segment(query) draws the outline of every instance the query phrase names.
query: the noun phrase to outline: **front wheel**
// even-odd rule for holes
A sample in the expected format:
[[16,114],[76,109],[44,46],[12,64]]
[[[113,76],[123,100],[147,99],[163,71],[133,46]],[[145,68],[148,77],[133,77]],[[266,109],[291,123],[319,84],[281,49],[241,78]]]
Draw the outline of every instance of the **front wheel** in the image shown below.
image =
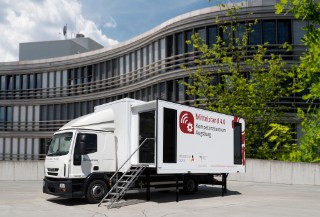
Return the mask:
[[95,180],[91,182],[87,190],[86,197],[87,201],[92,204],[95,204],[100,202],[107,193],[108,189],[107,185],[104,181],[100,180]]

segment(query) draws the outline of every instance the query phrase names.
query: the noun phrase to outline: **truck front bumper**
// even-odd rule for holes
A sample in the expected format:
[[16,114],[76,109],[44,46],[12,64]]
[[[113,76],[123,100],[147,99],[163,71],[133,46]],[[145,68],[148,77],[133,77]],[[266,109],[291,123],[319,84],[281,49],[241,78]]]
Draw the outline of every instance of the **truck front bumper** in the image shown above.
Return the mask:
[[84,196],[82,189],[82,184],[80,187],[74,180],[66,179],[53,179],[45,177],[43,180],[43,193],[49,194],[66,198],[79,198]]

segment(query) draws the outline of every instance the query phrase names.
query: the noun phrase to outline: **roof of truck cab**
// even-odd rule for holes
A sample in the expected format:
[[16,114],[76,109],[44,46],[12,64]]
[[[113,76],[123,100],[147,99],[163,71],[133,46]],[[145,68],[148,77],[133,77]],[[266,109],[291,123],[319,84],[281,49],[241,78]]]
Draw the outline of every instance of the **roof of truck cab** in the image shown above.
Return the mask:
[[112,109],[106,109],[104,110],[103,110],[88,114],[75,119],[69,122],[59,129],[59,131],[63,130],[74,129],[82,129],[97,130],[102,131],[100,130],[107,131],[114,131],[115,127],[114,120],[114,113]]

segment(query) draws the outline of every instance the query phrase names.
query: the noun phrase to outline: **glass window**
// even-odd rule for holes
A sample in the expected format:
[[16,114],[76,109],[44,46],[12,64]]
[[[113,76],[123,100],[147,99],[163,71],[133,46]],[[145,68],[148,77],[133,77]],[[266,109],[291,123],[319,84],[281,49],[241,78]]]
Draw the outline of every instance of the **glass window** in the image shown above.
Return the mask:
[[149,58],[148,62],[149,60],[148,64],[150,64],[154,62],[153,53],[153,44],[150,44],[148,47],[148,52]]
[[148,101],[152,100],[152,91],[151,87],[148,87],[147,91],[148,93],[147,101],[148,99]]
[[[99,75],[98,64],[94,64],[93,66],[94,80],[95,81],[96,81],[100,80]],[[80,84],[79,82],[78,84]]]
[[5,107],[0,107],[0,122],[3,122],[1,123],[5,122]]
[[36,80],[36,85],[35,85],[37,89],[40,89],[41,87],[41,74],[37,74],[35,75],[36,77],[35,82]]
[[176,94],[177,92],[177,101],[183,101],[184,99],[185,91],[185,87],[181,82],[184,80],[179,80],[177,86],[176,84],[177,89]]
[[[92,68],[91,64],[90,66],[87,66],[88,77],[88,81],[89,83],[93,81]],[[106,70],[104,66],[104,63],[101,63],[101,65],[102,69],[100,69],[104,71],[103,72],[104,76],[106,76]]]
[[105,79],[106,77],[106,75],[105,62],[101,62],[103,63],[100,63],[100,69],[101,79]]
[[146,48],[142,48],[144,49],[141,49],[141,67],[145,66],[146,64]]
[[69,133],[63,133],[54,135],[49,146],[47,156],[60,156],[68,154],[69,152],[70,147],[73,133],[71,132],[67,132]]
[[81,115],[83,115],[87,114],[87,103],[85,102],[81,102]]
[[9,122],[12,122],[13,120],[13,107],[7,107],[7,112],[6,117],[7,115],[7,120],[5,121]]
[[159,44],[157,40],[155,43],[154,41],[154,61],[158,61],[159,59]]
[[129,73],[130,71],[131,66],[130,62],[130,58],[129,54],[125,56],[125,73]]
[[301,41],[303,37],[306,33],[306,30],[301,29],[305,26],[306,26],[306,21],[297,20],[293,20],[292,28],[293,40],[294,40],[293,43],[298,45],[302,44],[302,41]]
[[82,79],[82,83],[88,83],[88,72],[87,67],[82,67],[81,69]]
[[165,59],[165,54],[166,56],[165,49],[165,38],[164,38],[160,40],[160,59],[163,59],[161,60]]
[[107,72],[106,70],[107,74],[107,78],[111,78],[112,76],[111,68],[111,64],[110,61],[107,61],[106,64],[106,68]]
[[5,76],[1,76],[1,83],[0,87],[1,85],[1,90],[3,91],[7,90],[6,89],[5,83],[6,85],[5,80]]
[[54,109],[54,105],[48,105],[48,120],[54,120],[54,113],[55,113]]
[[235,38],[235,39],[239,39],[239,43],[241,44],[244,36],[246,32],[246,27],[245,23],[239,23],[236,25]]
[[16,75],[15,78],[15,88],[16,90],[20,90],[21,88],[21,82],[20,75]]
[[263,21],[262,25],[263,29],[262,35],[263,37],[263,43],[269,42],[267,43],[271,44],[276,44],[276,25],[275,21]]
[[208,27],[208,44],[211,49],[213,46],[213,44],[216,44],[217,38],[217,27],[215,26],[212,26]]
[[[76,68],[75,70],[74,68],[74,76],[75,84],[81,84],[81,72],[80,68]],[[97,68],[95,67],[94,67],[95,69]]]
[[62,120],[61,113],[61,105],[54,105],[54,111],[55,115],[54,116],[54,120]]
[[206,29],[204,28],[200,28],[196,30],[196,33],[198,33],[199,37],[204,40],[205,44],[206,42]]
[[75,117],[74,112],[74,104],[73,103],[69,103],[68,106],[68,119],[73,119]]
[[119,75],[118,68],[118,59],[113,59],[112,61],[113,75],[114,76],[118,76]]
[[260,23],[255,23],[257,24],[253,24],[250,28],[249,37],[249,43],[247,44],[252,45],[257,45],[261,44],[261,39],[260,41],[261,35],[261,30]]
[[23,75],[22,78],[22,88],[23,90],[27,90],[28,88],[28,82],[27,75]]
[[225,43],[225,47],[226,45],[227,47],[231,44],[233,36],[232,29],[231,30],[231,25],[226,25],[228,26],[224,26],[226,27],[222,29],[222,39]]
[[279,20],[278,23],[277,27],[278,31],[278,44],[284,44],[285,42],[290,43],[291,43],[291,24],[290,20]]
[[171,57],[173,54],[173,36],[171,35],[169,36],[167,36],[166,39],[166,55],[167,53],[166,57]]
[[165,82],[161,83],[159,87],[160,97],[162,99],[166,99],[166,92],[165,83],[163,83]]
[[29,79],[29,87],[30,89],[34,89],[34,75],[32,74],[30,74]]
[[80,103],[78,102],[76,103],[74,103],[74,111],[72,111],[76,114],[75,115],[76,118],[81,116],[80,111]]
[[47,120],[47,106],[45,105],[43,106],[41,106],[40,109],[40,120],[43,121]]
[[146,89],[142,89],[141,92],[141,97],[143,101],[146,101]]
[[185,44],[185,51],[186,53],[191,52],[193,52],[192,37],[193,31],[191,30],[189,30],[185,32],[185,38],[187,42],[188,40],[192,42],[189,44]]
[[141,52],[139,49],[136,53],[137,64],[137,68],[141,68]]
[[153,99],[157,99],[158,97],[158,87],[159,86],[155,85],[153,87]]
[[183,53],[183,34],[181,33],[179,33],[175,35],[175,44],[176,42],[175,50],[175,54],[178,55]]
[[11,75],[7,77],[7,89],[11,91],[13,90],[13,78]]
[[61,119],[64,120],[68,120],[67,113],[67,104],[62,104],[61,107],[62,112],[60,113],[62,114]]
[[[189,100],[193,100],[194,98],[194,96],[192,95],[186,95],[186,99]],[[188,77],[187,81],[189,84],[193,84],[193,79],[189,78]]]
[[167,98],[166,99],[170,101],[173,101],[173,81],[167,81]]

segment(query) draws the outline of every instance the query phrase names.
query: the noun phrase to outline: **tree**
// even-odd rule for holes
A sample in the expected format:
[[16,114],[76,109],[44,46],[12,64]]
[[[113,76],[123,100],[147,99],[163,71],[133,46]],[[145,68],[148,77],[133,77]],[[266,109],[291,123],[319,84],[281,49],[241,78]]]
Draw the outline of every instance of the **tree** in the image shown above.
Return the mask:
[[320,161],[319,148],[320,150],[320,112],[318,106],[316,106],[315,102],[319,103],[320,97],[320,30],[319,26],[320,22],[320,1],[316,0],[281,0],[279,4],[276,5],[276,13],[282,13],[284,12],[294,14],[295,17],[307,21],[304,29],[307,31],[302,40],[307,49],[300,58],[300,63],[297,69],[297,80],[299,81],[300,88],[296,91],[300,92],[306,89],[308,93],[303,95],[303,99],[310,103],[310,106],[306,114],[300,109],[298,112],[299,117],[302,118],[302,131],[305,133],[301,141],[300,149],[294,153],[299,160],[310,162]]
[[[278,123],[283,114],[285,108],[278,105],[278,98],[289,94],[289,90],[285,84],[290,84],[289,74],[286,70],[286,65],[281,57],[268,52],[267,48],[268,44],[253,46],[248,46],[248,36],[253,30],[250,28],[259,21],[244,24],[238,23],[238,16],[240,7],[236,5],[232,5],[228,10],[227,15],[229,19],[224,21],[216,20],[222,33],[224,34],[216,37],[216,43],[212,45],[208,45],[196,34],[192,36],[192,40],[186,43],[192,43],[196,51],[200,54],[195,60],[196,70],[182,66],[185,70],[190,71],[190,77],[193,83],[184,82],[187,94],[194,96],[196,106],[203,106],[210,110],[242,117],[246,119],[246,155],[252,157],[269,158],[264,153],[265,149],[259,148],[265,140],[264,135],[270,131],[270,123]],[[278,144],[276,150],[271,148],[271,151],[280,152],[284,146]],[[225,9],[226,5],[221,5]]]

